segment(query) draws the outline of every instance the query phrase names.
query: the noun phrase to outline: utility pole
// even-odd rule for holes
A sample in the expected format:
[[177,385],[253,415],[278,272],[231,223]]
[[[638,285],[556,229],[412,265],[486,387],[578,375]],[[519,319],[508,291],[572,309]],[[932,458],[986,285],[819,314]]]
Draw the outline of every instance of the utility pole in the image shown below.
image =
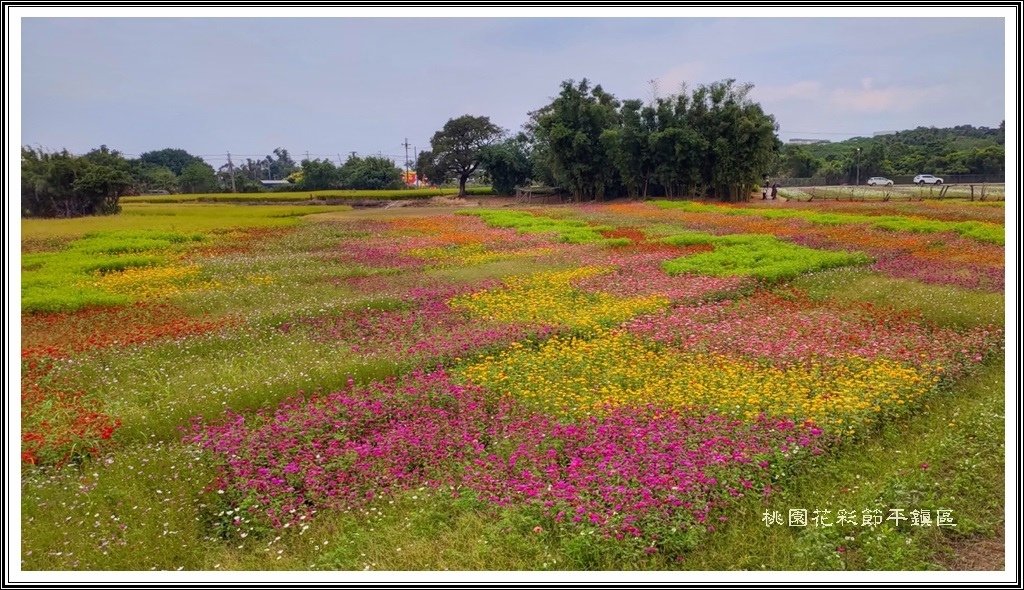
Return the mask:
[[229,171],[231,178],[231,189],[232,193],[236,192],[235,176],[234,171],[233,163],[232,161],[230,152],[228,150],[227,155]]
[[859,155],[862,149],[858,147],[856,150],[856,186],[859,186]]
[[339,167],[343,165],[342,159],[340,155],[340,153],[337,154],[338,157]]
[[410,145],[407,136],[404,140],[403,145],[405,149],[405,155],[404,162],[405,174],[403,178],[403,183],[408,183],[409,163],[409,149]]

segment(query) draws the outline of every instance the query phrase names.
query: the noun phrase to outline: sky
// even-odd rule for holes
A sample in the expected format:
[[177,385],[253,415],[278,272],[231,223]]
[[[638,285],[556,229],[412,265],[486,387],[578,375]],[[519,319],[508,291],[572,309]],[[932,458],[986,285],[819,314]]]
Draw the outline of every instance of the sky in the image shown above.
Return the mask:
[[531,112],[551,101],[563,80],[587,78],[621,99],[663,97],[688,86],[729,78],[755,85],[750,95],[778,120],[780,138],[842,139],[887,130],[966,124],[995,127],[1004,119],[1004,31],[1002,18],[137,18],[37,18],[22,18],[22,144],[82,153],[103,144],[129,155],[167,147],[182,148],[218,166],[230,151],[234,158],[262,157],[278,146],[287,148],[297,160],[306,156],[343,158],[350,152],[389,155],[402,162],[407,138],[411,151],[429,149],[429,139],[448,119],[466,114],[485,116],[512,133],[519,130]]

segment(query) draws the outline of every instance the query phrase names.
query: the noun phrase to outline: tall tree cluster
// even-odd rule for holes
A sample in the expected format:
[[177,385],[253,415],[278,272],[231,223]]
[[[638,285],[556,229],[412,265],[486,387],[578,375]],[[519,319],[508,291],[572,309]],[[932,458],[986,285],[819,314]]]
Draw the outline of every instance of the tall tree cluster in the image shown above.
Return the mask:
[[563,82],[560,93],[551,103],[532,113],[526,130],[532,137],[533,179],[567,189],[577,201],[615,196],[685,195],[712,196],[727,200],[743,199],[771,171],[781,147],[774,118],[748,98],[751,85],[738,85],[733,79],[696,87],[693,91],[656,99],[646,104],[637,98],[620,101],[597,85],[591,86],[587,80]]
[[119,198],[133,190],[134,182],[131,172],[132,166],[120,153],[102,146],[82,156],[75,156],[66,151],[48,153],[40,149],[22,148],[22,165],[21,192],[23,213],[32,216],[57,217],[69,217],[118,213],[120,209]]
[[449,121],[432,137],[431,150],[421,153],[416,165],[417,173],[435,182],[458,180],[461,195],[469,176],[479,168],[487,173],[497,193],[505,193],[530,180],[562,188],[579,201],[621,196],[678,195],[712,196],[728,200],[744,199],[777,164],[781,147],[774,118],[748,97],[751,87],[728,79],[646,103],[636,99],[621,100],[586,79],[565,81],[553,101],[531,113],[522,134],[502,140],[503,132],[486,117],[466,115]]
[[744,199],[775,165],[780,147],[774,118],[748,97],[751,87],[726,80],[646,103],[637,99],[621,100],[585,79],[579,82],[566,80],[552,101],[531,114],[522,134],[500,141],[503,132],[485,117],[464,116],[447,122],[431,141],[431,150],[421,155],[416,172],[433,180],[459,179],[460,193],[464,195],[466,178],[479,167],[486,172],[498,193],[508,194],[515,186],[530,180],[558,186],[578,201],[624,196],[677,195],[711,196],[728,200]]

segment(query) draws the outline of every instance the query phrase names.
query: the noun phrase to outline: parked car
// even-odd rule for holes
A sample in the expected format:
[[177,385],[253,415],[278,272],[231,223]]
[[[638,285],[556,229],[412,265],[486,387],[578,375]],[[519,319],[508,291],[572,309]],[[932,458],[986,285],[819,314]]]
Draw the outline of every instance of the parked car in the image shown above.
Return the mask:
[[917,184],[943,184],[943,179],[929,174],[920,174],[914,177],[913,183]]
[[870,186],[890,186],[894,185],[894,181],[890,179],[883,177],[872,177],[867,180],[866,184]]

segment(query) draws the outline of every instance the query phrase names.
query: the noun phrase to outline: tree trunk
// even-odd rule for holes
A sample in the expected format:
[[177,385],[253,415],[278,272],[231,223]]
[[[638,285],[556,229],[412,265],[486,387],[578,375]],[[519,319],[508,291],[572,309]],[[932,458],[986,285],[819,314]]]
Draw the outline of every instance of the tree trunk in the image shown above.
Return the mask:
[[468,179],[468,175],[462,175],[459,179],[459,190],[458,197],[466,197],[466,191],[465,187]]

